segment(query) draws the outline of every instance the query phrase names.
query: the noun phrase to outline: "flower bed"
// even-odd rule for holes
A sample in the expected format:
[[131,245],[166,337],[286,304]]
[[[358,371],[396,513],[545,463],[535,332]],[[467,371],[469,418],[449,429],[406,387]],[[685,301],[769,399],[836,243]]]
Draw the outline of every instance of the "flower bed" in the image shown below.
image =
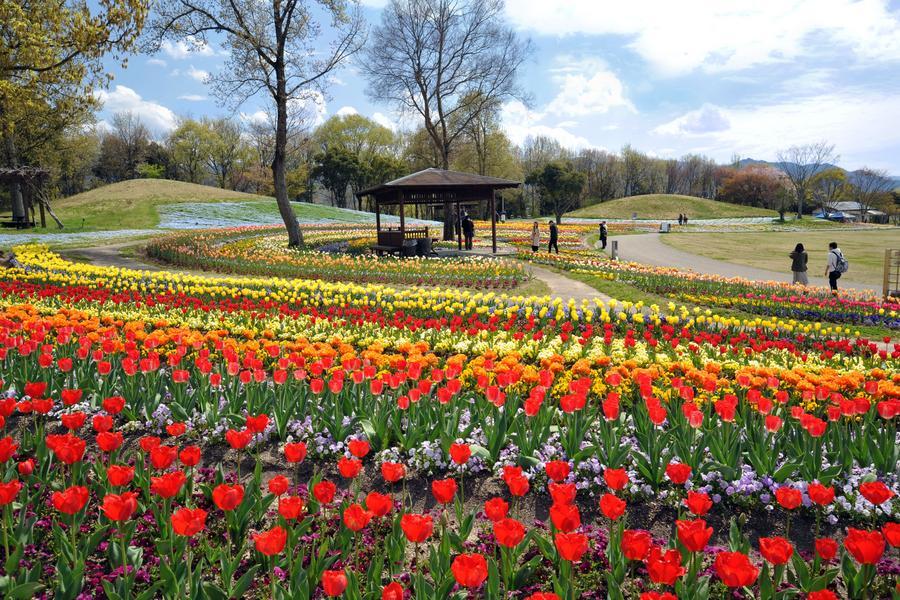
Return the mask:
[[837,297],[824,288],[802,286],[779,282],[763,282],[701,274],[690,271],[625,262],[607,260],[589,252],[571,252],[551,256],[543,254],[535,256],[527,252],[519,252],[522,258],[578,273],[583,273],[626,282],[648,292],[663,295],[680,301],[714,307],[738,309],[747,312],[791,319],[880,326],[900,330],[900,304],[882,300],[876,293],[842,290]]
[[312,247],[341,242],[352,242],[355,251],[351,253],[333,253],[289,248],[282,228],[241,228],[192,232],[164,237],[149,244],[146,249],[149,255],[165,262],[190,268],[219,271],[227,273],[317,279],[328,281],[352,281],[360,283],[389,283],[407,285],[434,285],[486,289],[510,289],[526,279],[525,271],[516,263],[505,260],[476,256],[464,258],[409,258],[377,257],[371,254],[359,255],[359,242],[373,244],[374,229],[355,226],[322,226],[304,229],[305,242]]
[[[4,522],[3,592],[60,597],[312,597],[383,598],[514,597],[549,598],[774,597],[890,596],[898,566],[888,547],[897,545],[900,384],[897,346],[890,356],[865,341],[800,334],[777,320],[764,324],[644,311],[634,306],[577,306],[544,300],[445,290],[419,292],[298,280],[218,280],[72,264],[34,245],[15,250],[23,268],[0,270],[0,373],[9,391],[0,402],[0,493]],[[785,528],[753,530],[741,515],[766,514]],[[661,511],[658,523],[641,519],[648,506]]]

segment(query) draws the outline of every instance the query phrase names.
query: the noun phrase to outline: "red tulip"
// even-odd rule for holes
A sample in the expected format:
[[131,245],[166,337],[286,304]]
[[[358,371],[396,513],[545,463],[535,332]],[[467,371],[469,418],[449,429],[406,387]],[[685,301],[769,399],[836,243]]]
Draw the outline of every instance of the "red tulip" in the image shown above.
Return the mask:
[[626,469],[618,469],[606,468],[604,472],[604,481],[611,490],[617,491],[623,489],[629,481],[628,475]]
[[385,462],[381,464],[381,471],[383,479],[388,483],[394,483],[405,477],[405,468],[402,463]]
[[281,553],[286,545],[287,537],[287,533],[285,529],[280,526],[276,526],[268,531],[262,533],[254,534],[253,538],[256,550],[266,556],[273,556]]
[[885,538],[892,547],[900,547],[900,523],[892,522],[888,522],[883,526],[882,531]]
[[537,592],[524,599],[527,600],[561,600],[557,594],[550,592]]
[[243,503],[244,495],[244,487],[240,484],[231,485],[225,484],[220,484],[213,490],[212,495],[214,504],[221,510],[227,512],[235,509]]
[[177,456],[178,450],[175,446],[160,445],[150,449],[150,461],[153,467],[158,470],[164,470],[169,468],[174,462]]
[[859,491],[868,501],[877,506],[886,502],[895,495],[885,484],[879,481],[862,483],[859,487]]
[[372,513],[364,509],[361,505],[355,503],[348,506],[343,513],[343,521],[346,527],[352,531],[357,532],[366,527],[369,523],[372,517]]
[[225,439],[229,446],[233,449],[243,449],[247,447],[252,440],[253,434],[251,431],[247,430],[238,431],[233,429],[226,430]]
[[362,464],[361,460],[342,457],[338,461],[337,465],[341,476],[347,479],[352,479],[358,476],[362,468]]
[[186,425],[180,422],[177,422],[166,425],[166,431],[169,435],[173,437],[177,437],[185,433],[186,429]]
[[710,539],[713,533],[713,528],[707,526],[706,520],[701,519],[694,520],[676,520],[676,526],[678,539],[687,550],[691,552],[700,552],[704,550]]
[[811,501],[816,504],[823,506],[830,504],[834,500],[835,494],[835,489],[831,486],[825,486],[816,482],[808,484],[807,492]]
[[143,436],[139,441],[139,445],[143,451],[147,453],[151,452],[153,448],[160,446],[161,442],[161,438],[154,436]]
[[681,577],[686,571],[682,564],[682,556],[678,550],[672,549],[663,552],[658,546],[653,546],[650,551],[646,560],[646,564],[649,576],[652,582],[667,585],[674,585],[677,579]]
[[517,546],[524,539],[525,533],[525,528],[523,524],[516,520],[511,518],[505,518],[494,522],[493,527],[494,536],[498,544],[510,548]]
[[89,496],[88,488],[81,486],[72,486],[60,492],[53,492],[51,499],[54,506],[57,510],[65,514],[73,515],[83,509],[88,500]]
[[413,514],[404,514],[401,518],[401,528],[409,541],[415,543],[421,543],[430,537],[433,531],[433,521],[430,515]]
[[458,465],[463,465],[467,463],[471,456],[472,452],[468,444],[456,443],[452,443],[449,449],[450,456],[453,462]]
[[647,556],[652,545],[652,538],[649,532],[641,530],[624,530],[622,536],[620,543],[620,547],[625,557],[630,560],[643,561]]
[[256,416],[247,415],[245,422],[246,430],[254,434],[261,433],[265,431],[269,423],[269,417],[263,414]]
[[721,552],[716,557],[714,564],[716,573],[726,586],[732,588],[738,588],[752,585],[758,577],[759,571],[750,561],[747,555],[740,552]]
[[577,491],[576,487],[574,483],[567,484],[555,483],[551,482],[549,485],[549,491],[554,504],[566,505],[574,503],[575,498]]
[[326,596],[333,597],[341,596],[344,592],[348,585],[348,581],[344,571],[332,570],[325,570],[322,575],[321,583]]
[[611,520],[616,520],[624,514],[626,507],[626,502],[618,498],[612,494],[607,493],[602,496],[600,502],[600,508],[604,515]]
[[652,591],[648,592],[645,592],[640,595],[639,600],[678,600],[677,595],[667,592],[661,592]]
[[62,415],[61,414],[60,419],[63,426],[73,432],[81,428],[84,424],[86,420],[86,414],[80,411]]
[[102,406],[105,411],[111,415],[117,415],[124,407],[125,403],[125,399],[120,396],[107,397],[102,402]]
[[320,504],[329,504],[334,499],[336,491],[336,485],[332,482],[323,480],[317,483],[313,486],[313,495]]
[[151,477],[150,491],[155,494],[163,498],[171,498],[178,494],[182,487],[187,481],[185,474],[181,471],[174,471],[157,477]]
[[180,451],[178,455],[179,460],[184,466],[189,467],[195,466],[199,463],[201,456],[201,449],[197,446],[187,446]]
[[404,591],[401,585],[397,582],[392,582],[383,587],[382,591],[381,600],[404,600]]
[[124,521],[130,518],[137,508],[137,494],[134,492],[124,492],[120,495],[114,494],[108,494],[104,497],[101,509],[108,519],[114,521]]
[[378,493],[379,492],[371,491],[366,497],[365,501],[366,507],[374,516],[381,517],[386,515],[393,509],[393,501],[390,495]]
[[307,447],[305,443],[301,442],[297,442],[295,443],[289,443],[285,444],[284,451],[286,461],[290,463],[302,463],[307,454]]
[[551,520],[555,528],[565,533],[569,533],[578,529],[581,525],[579,509],[573,504],[555,504],[551,506],[550,513]]
[[783,423],[782,419],[777,416],[771,414],[766,416],[764,421],[766,430],[773,433],[779,431]]
[[776,500],[785,510],[793,510],[800,506],[802,502],[802,495],[800,491],[786,486],[778,488],[775,492]]
[[782,537],[760,537],[759,542],[760,554],[769,562],[774,565],[781,565],[787,563],[793,554],[794,549],[790,542]]
[[171,522],[175,533],[182,536],[189,537],[194,535],[204,530],[207,514],[205,510],[199,508],[195,509],[181,508],[173,513],[171,517]]
[[825,589],[824,590],[814,591],[808,593],[806,597],[807,600],[837,600],[838,596],[833,592],[829,590]]
[[670,462],[664,471],[672,483],[678,485],[682,485],[690,478],[691,472],[691,466],[682,463]]
[[584,534],[576,533],[557,533],[554,539],[557,550],[561,558],[573,562],[578,562],[582,557],[588,548],[588,539]]
[[507,516],[509,509],[509,504],[501,498],[495,497],[485,502],[484,508],[486,517],[493,522],[503,519]]
[[10,435],[1,439],[0,440],[0,463],[4,463],[10,459],[14,455],[18,445]]
[[844,545],[858,563],[875,565],[883,554],[885,547],[885,539],[879,531],[871,531],[848,528],[848,533],[844,540]]
[[700,492],[688,491],[685,503],[689,511],[698,516],[705,516],[713,506],[713,503],[708,494]]
[[506,482],[508,486],[509,491],[512,496],[521,497],[527,494],[530,488],[529,480],[523,476],[509,478]]
[[111,416],[107,415],[95,415],[92,419],[92,426],[95,431],[99,433],[100,432],[109,431],[113,428],[114,424],[114,420]]
[[18,494],[22,487],[21,481],[14,479],[12,481],[0,483],[0,506],[5,506],[11,503]]
[[453,561],[451,565],[451,570],[458,584],[465,587],[472,588],[477,588],[486,580],[488,573],[487,561],[483,555],[476,553],[466,554],[464,553],[457,556]]
[[815,540],[815,551],[825,562],[829,562],[836,556],[838,549],[838,543],[834,540],[830,538],[819,538]]
[[126,465],[110,465],[107,469],[107,479],[112,486],[119,487],[127,485],[134,479],[134,468]]
[[61,462],[67,465],[71,465],[82,460],[86,448],[86,444],[84,440],[71,434],[63,434],[65,435],[55,436],[47,435],[45,439],[47,445],[52,451],[57,459]]
[[565,461],[552,461],[545,463],[545,471],[549,479],[555,482],[561,482],[567,479],[571,469],[569,463]]
[[101,451],[109,453],[114,451],[120,447],[123,443],[123,436],[121,432],[102,432],[97,434],[96,439],[97,444]]
[[370,450],[370,445],[368,441],[355,439],[348,441],[348,448],[352,455],[360,459],[366,456]]
[[445,504],[452,502],[457,489],[457,484],[455,480],[451,478],[441,480],[436,480],[432,482],[432,492],[434,497],[438,503]]
[[279,501],[278,512],[285,520],[294,520],[299,518],[302,513],[304,507],[302,498],[298,496],[280,496]]
[[19,474],[24,477],[30,476],[33,472],[35,467],[35,463],[33,459],[30,458],[23,461],[20,461],[17,465],[17,470]]

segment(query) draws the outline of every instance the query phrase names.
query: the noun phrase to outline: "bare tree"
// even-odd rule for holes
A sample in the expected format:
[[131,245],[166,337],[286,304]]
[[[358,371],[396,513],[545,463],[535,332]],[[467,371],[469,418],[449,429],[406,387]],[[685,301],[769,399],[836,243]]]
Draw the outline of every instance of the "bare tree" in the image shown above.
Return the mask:
[[[271,165],[276,200],[288,233],[290,247],[302,244],[302,234],[288,196],[286,166],[289,103],[323,90],[328,81],[328,76],[358,50],[363,40],[363,26],[358,9],[348,13],[348,0],[318,0],[314,3],[301,0],[158,0],[150,28],[151,36],[146,49],[157,52],[163,41],[172,39],[194,44],[206,43],[210,34],[224,35],[223,46],[230,52],[225,67],[210,77],[217,96],[224,103],[235,107],[258,94],[269,94],[275,109],[274,151]],[[321,14],[330,15],[334,31],[328,36],[333,39],[327,48],[322,40],[323,28],[317,18]]]
[[788,178],[793,189],[797,205],[797,218],[802,219],[804,202],[811,192],[811,184],[814,177],[831,163],[836,162],[839,157],[834,153],[835,146],[824,141],[816,142],[816,143],[790,147],[786,150],[779,151],[776,156],[779,163],[778,165]]
[[852,197],[858,202],[862,220],[867,221],[869,211],[874,207],[889,203],[890,193],[894,187],[894,183],[885,170],[878,170],[865,167],[850,174],[849,181],[852,187]]
[[150,133],[137,114],[130,112],[119,112],[113,115],[112,122],[112,134],[119,140],[122,153],[121,159],[125,168],[127,177],[132,178],[137,177],[137,165],[142,162],[150,141]]
[[[524,96],[516,83],[516,73],[530,52],[530,44],[520,40],[513,30],[503,23],[503,0],[393,0],[384,10],[381,24],[374,32],[362,66],[369,80],[368,94],[375,99],[391,101],[407,112],[421,116],[426,131],[437,152],[443,169],[449,169],[451,151],[455,143],[485,111],[495,110],[504,100]],[[449,204],[445,204],[444,239],[452,239],[453,228],[449,213]]]

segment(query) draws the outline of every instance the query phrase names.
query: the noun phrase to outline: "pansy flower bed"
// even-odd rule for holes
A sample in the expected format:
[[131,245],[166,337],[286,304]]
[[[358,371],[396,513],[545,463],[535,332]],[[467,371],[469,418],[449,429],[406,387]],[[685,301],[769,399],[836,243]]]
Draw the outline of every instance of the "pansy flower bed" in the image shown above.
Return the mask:
[[703,318],[678,309],[665,313],[624,305],[581,304],[449,290],[421,292],[298,280],[224,280],[76,265],[33,245],[16,250],[21,267],[0,270],[0,372],[6,392],[0,400],[0,499],[3,521],[2,589],[5,596],[71,598],[642,598],[882,598],[897,593],[900,380],[900,349],[814,332],[802,335],[782,322]]

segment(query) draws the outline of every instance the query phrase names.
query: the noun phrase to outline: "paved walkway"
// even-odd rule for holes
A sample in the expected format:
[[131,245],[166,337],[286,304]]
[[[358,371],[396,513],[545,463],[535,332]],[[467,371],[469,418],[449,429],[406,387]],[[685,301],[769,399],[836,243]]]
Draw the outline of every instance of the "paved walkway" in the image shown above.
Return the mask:
[[527,263],[526,269],[536,278],[544,282],[550,290],[550,297],[560,298],[567,302],[571,297],[577,304],[584,300],[591,302],[598,298],[606,304],[611,298],[582,282],[539,266]]
[[[779,272],[732,263],[692,254],[675,248],[662,242],[659,232],[611,237],[610,239],[618,241],[618,252],[621,260],[673,268],[690,269],[699,273],[720,275],[726,277],[738,277],[760,281],[791,281],[791,272]],[[880,286],[840,279],[839,287],[881,292]],[[810,285],[828,287],[828,280],[820,277],[810,277]]]

